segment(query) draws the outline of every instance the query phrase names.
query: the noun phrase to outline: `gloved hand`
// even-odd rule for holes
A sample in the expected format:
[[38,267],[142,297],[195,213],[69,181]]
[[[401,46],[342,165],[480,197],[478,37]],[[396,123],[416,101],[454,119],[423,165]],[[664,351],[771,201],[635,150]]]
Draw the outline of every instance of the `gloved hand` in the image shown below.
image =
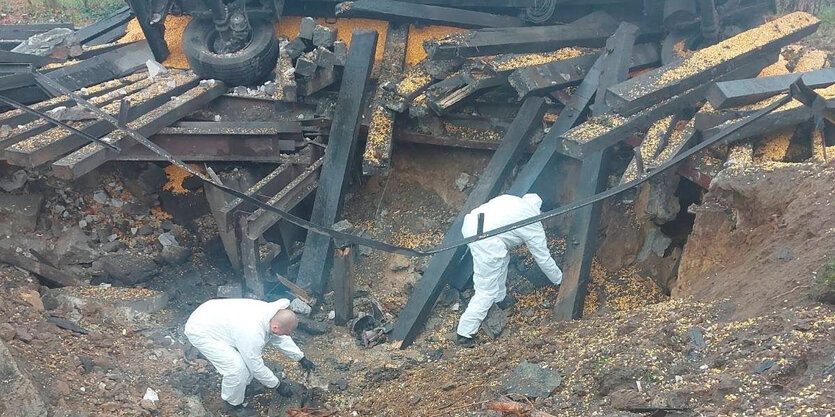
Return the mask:
[[287,379],[281,379],[279,384],[276,388],[277,393],[281,396],[286,398],[291,397],[293,393],[291,385]]
[[312,371],[316,369],[316,367],[314,363],[306,358],[307,357],[304,357],[298,361],[299,365],[306,371]]

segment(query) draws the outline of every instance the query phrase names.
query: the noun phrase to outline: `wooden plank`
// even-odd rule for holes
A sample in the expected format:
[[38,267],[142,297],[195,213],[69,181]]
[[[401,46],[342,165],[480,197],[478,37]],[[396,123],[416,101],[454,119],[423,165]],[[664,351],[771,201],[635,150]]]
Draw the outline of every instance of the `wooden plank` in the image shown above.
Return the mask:
[[72,91],[98,84],[110,80],[128,75],[144,67],[146,61],[154,58],[145,40],[131,43],[94,57],[79,62],[75,64],[65,66],[45,73],[46,76]]
[[[296,175],[296,168],[291,164],[282,164],[247,190],[245,194],[254,198],[263,199],[267,196],[274,196],[289,184]],[[253,203],[240,198],[235,198],[225,205],[219,212],[217,224],[219,228],[225,231],[231,231],[234,227],[234,214],[241,211],[250,212],[257,210],[257,206]]]
[[797,41],[814,32],[820,24],[820,20],[809,14],[802,12],[796,12],[779,18],[714,45],[697,51],[687,58],[645,73],[611,87],[606,96],[606,102],[618,113],[624,116],[632,115],[648,107],[709,82],[732,69],[751,61],[752,58],[766,52],[777,52],[781,47]]
[[384,106],[385,96],[393,94],[385,88],[388,83],[395,83],[402,74],[404,65],[409,26],[408,24],[389,24],[382,60],[381,71],[376,91],[371,106],[372,110],[365,148],[363,155],[362,169],[363,175],[370,175],[388,172],[393,147],[392,138],[394,127],[395,113]]
[[[582,159],[594,152],[605,149],[612,145],[628,138],[635,133],[648,127],[656,121],[679,111],[693,107],[698,103],[704,100],[704,95],[710,84],[703,84],[676,96],[661,102],[643,111],[629,117],[625,117],[614,114],[606,114],[589,118],[587,121],[573,128],[561,136],[562,141],[559,152],[578,159]],[[719,81],[752,77],[769,64],[775,62],[775,55],[759,58],[744,66],[731,71],[719,78]]]
[[506,83],[507,79],[502,75],[480,75],[475,77],[471,74],[463,75],[464,85],[440,95],[433,94],[428,90],[426,94],[426,103],[437,115],[442,116],[447,114],[457,109],[467,102],[484,93]]
[[551,51],[570,46],[599,47],[604,45],[606,39],[614,33],[618,23],[610,16],[601,12],[596,17],[596,22],[585,21],[581,24],[572,23],[564,25],[512,28],[481,29],[445,38],[428,40],[425,45],[428,56],[433,60],[438,60],[510,53],[527,53]]
[[22,63],[31,64],[36,67],[41,67],[51,63],[64,62],[61,60],[46,56],[42,56],[30,54],[6,51],[0,51],[0,63]]
[[84,285],[81,280],[71,274],[65,272],[43,263],[6,249],[0,249],[0,262],[18,267],[37,275],[44,284],[51,287],[80,286]]
[[278,135],[299,134],[303,132],[302,127],[300,122],[292,121],[283,121],[261,122],[257,121],[249,122],[217,122],[195,121],[181,121],[160,130],[159,133],[169,135],[236,135],[247,136]]
[[353,318],[354,268],[354,248],[351,246],[335,249],[332,275],[332,279],[334,291],[334,313],[335,311],[334,323],[339,326],[347,325],[349,321]]
[[[202,82],[179,96],[177,100],[172,100],[167,102],[128,124],[128,127],[137,131],[145,137],[152,135],[169,125],[201,108],[225,92],[226,85],[218,81]],[[78,178],[117,156],[117,152],[98,143],[89,143],[80,149],[55,162],[52,166],[53,174],[57,177],[67,179]],[[120,131],[103,138],[105,142],[120,147],[124,152],[135,146],[136,142]]]
[[[521,98],[533,95],[543,95],[567,87],[579,84],[584,78],[600,54],[587,54],[578,57],[531,66],[515,70],[509,77],[509,81]],[[638,44],[633,50],[633,58],[631,64],[631,69],[638,69],[645,68],[659,62],[660,58],[658,45],[654,43]]]
[[[444,244],[462,240],[461,228],[464,216],[472,210],[498,194],[506,178],[512,171],[522,152],[524,145],[539,128],[545,109],[544,99],[535,97],[525,101],[504,136],[500,146],[494,154],[457,216],[445,234]],[[400,347],[405,348],[414,341],[430,313],[442,289],[451,278],[454,271],[466,252],[466,247],[460,247],[433,256],[422,277],[415,286],[406,305],[398,317],[392,332],[392,338],[401,342]]]
[[400,1],[386,0],[359,0],[339,3],[336,7],[336,17],[366,17],[406,23],[420,22],[469,28],[510,27],[520,27],[525,25],[524,21],[519,18],[469,10],[438,6],[417,4]]
[[51,24],[42,24],[0,25],[0,40],[16,42],[19,43],[27,39],[32,36],[58,28],[64,28],[75,29],[73,24],[69,23],[53,23]]
[[129,7],[123,7],[113,13],[107,17],[79,29],[74,35],[81,45],[88,45],[92,41],[125,24],[132,19],[134,15]]
[[[357,147],[357,139],[361,123],[361,118],[366,107],[366,91],[370,80],[377,40],[377,33],[373,31],[359,30],[353,32],[352,39],[331,126],[328,144],[323,165],[321,178],[327,179],[320,182],[317,190],[311,219],[313,223],[328,227],[336,222],[341,212],[343,201],[343,193]],[[301,261],[297,282],[302,288],[309,289],[315,293],[321,293],[333,256],[333,247],[331,239],[327,236],[308,232]]]
[[[267,204],[288,212],[290,211],[316,189],[325,160],[321,158],[302,171],[284,187],[277,193],[267,201]],[[267,211],[263,209],[258,209],[248,217],[246,227],[244,231],[250,239],[256,239],[277,223],[281,218],[273,212]]]
[[[603,203],[600,201],[574,211],[571,215],[570,240],[566,246],[563,268],[564,272],[561,286],[554,307],[554,318],[558,320],[570,320],[581,316],[587,290],[592,259],[596,250],[596,237]],[[607,42],[606,49],[609,53],[606,58],[597,86],[598,100],[602,97],[601,91],[605,92],[607,88],[627,79],[633,46],[637,37],[638,28],[628,23],[622,23],[616,32]],[[607,150],[603,149],[595,152],[582,160],[579,179],[576,185],[576,195],[578,199],[590,197],[605,189],[608,170],[607,161]],[[611,109],[603,101],[596,103],[592,111],[594,115],[606,113]]]
[[809,88],[820,88],[835,84],[835,68],[827,68],[814,71],[765,77],[722,82],[714,83],[707,92],[707,98],[714,109],[718,110],[747,105],[755,103],[783,92],[788,91],[789,86],[800,77]]

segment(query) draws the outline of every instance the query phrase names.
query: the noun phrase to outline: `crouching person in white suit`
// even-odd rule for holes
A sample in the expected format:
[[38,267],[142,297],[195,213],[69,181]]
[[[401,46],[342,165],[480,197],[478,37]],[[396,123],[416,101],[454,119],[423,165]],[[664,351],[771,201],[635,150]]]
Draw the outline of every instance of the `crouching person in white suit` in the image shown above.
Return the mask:
[[[541,222],[536,223],[468,244],[473,260],[474,271],[473,276],[475,292],[460,320],[457,328],[458,344],[465,347],[474,347],[473,335],[477,332],[492,305],[497,302],[501,308],[506,308],[512,305],[513,299],[507,296],[506,279],[510,257],[509,250],[524,243],[528,248],[540,268],[554,285],[560,285],[562,278],[562,272],[557,266],[549,251],[543,226]],[[501,194],[475,209],[465,216],[462,228],[462,234],[465,238],[477,235],[479,213],[484,213],[483,231],[486,232],[541,214],[542,199],[536,194],[527,194],[522,197]]]
[[205,302],[192,313],[185,326],[185,333],[190,343],[202,353],[222,376],[221,398],[228,403],[229,412],[239,417],[255,416],[255,410],[243,406],[246,387],[254,378],[268,388],[274,388],[283,396],[291,395],[289,383],[280,380],[264,363],[262,356],[263,350],[267,343],[273,344],[287,357],[296,361],[306,370],[313,370],[316,366],[307,359],[290,336],[298,325],[298,318],[289,308],[290,302],[284,298],[271,303],[250,299],[217,299]]

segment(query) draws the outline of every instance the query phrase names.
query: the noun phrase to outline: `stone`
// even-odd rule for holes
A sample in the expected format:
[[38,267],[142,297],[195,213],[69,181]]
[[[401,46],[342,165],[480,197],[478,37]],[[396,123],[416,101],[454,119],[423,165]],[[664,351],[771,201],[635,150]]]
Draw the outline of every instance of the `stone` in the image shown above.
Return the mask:
[[8,125],[4,124],[5,125],[0,126],[0,138],[6,138],[10,136],[12,129],[12,127]]
[[238,283],[239,284],[230,284],[218,286],[217,293],[218,298],[242,298],[242,285]]
[[796,258],[794,251],[789,247],[781,247],[775,252],[774,256],[777,260],[784,261],[790,261]]
[[502,393],[518,393],[533,398],[546,398],[550,396],[556,388],[560,386],[562,378],[559,372],[555,370],[541,365],[523,361],[511,374],[504,378],[501,389]]
[[123,253],[106,255],[102,260],[102,270],[109,275],[115,281],[132,286],[147,281],[156,275],[158,271],[156,263],[151,258],[127,253]]
[[147,215],[149,211],[149,207],[145,204],[140,202],[130,202],[125,204],[122,208],[123,212],[127,214],[134,215],[134,216]]
[[170,220],[166,220],[161,223],[161,227],[164,232],[168,232],[173,231],[176,225]]
[[45,310],[44,305],[38,292],[34,290],[22,290],[19,294],[19,296],[23,301],[32,306],[34,310],[38,312],[42,312]]
[[65,59],[78,56],[83,52],[78,39],[75,36],[74,30],[67,28],[55,28],[48,31],[34,35],[30,37],[13,48],[12,52],[37,55],[40,56],[48,56],[59,59]]
[[294,298],[290,304],[290,309],[294,312],[298,314],[305,315],[305,316],[310,315],[312,309],[310,305],[298,298]]
[[174,235],[169,232],[166,232],[159,235],[158,240],[163,247],[165,247],[171,245],[178,245],[178,243]]
[[67,382],[61,379],[57,379],[52,383],[51,390],[53,394],[57,397],[65,397],[71,394],[71,389]]
[[317,321],[303,317],[299,317],[298,329],[313,336],[325,334],[331,331],[331,327],[329,324]]
[[138,314],[152,314],[157,312],[166,307],[170,298],[167,293],[159,291],[155,291],[150,295],[130,299],[116,300],[112,303],[115,307],[119,308],[129,316],[132,316]]
[[64,264],[70,264],[91,263],[99,256],[92,247],[91,240],[80,227],[76,226],[71,228],[60,236],[55,244],[54,251],[59,259],[59,263]]
[[647,260],[652,254],[659,258],[663,257],[666,250],[672,242],[672,239],[665,235],[658,226],[650,225],[648,231],[642,247],[637,256],[637,260],[640,262]]
[[56,119],[62,121],[82,121],[93,120],[97,118],[95,114],[84,108],[79,106],[66,107],[64,106],[60,106],[46,112],[47,114]]
[[126,244],[120,241],[116,240],[117,241],[107,242],[101,246],[101,250],[108,253],[117,252],[126,248]]
[[458,190],[463,192],[464,190],[470,186],[471,177],[469,174],[462,172],[459,176],[455,181],[455,185]]
[[44,200],[43,195],[38,193],[16,195],[0,193],[0,234],[5,234],[30,233],[35,231]]
[[348,49],[346,43],[342,41],[335,41],[333,45],[333,50],[335,57],[334,64],[338,66],[344,66],[346,62]]
[[98,190],[94,193],[93,198],[93,200],[97,203],[101,204],[105,204],[107,203],[109,198],[106,192],[102,190]]
[[331,48],[336,40],[337,33],[336,29],[331,28],[319,25],[316,25],[313,31],[313,45],[326,48]]
[[199,396],[191,395],[184,398],[185,404],[186,402],[187,417],[210,417],[213,415],[207,411],[204,406]]
[[142,399],[139,404],[142,409],[153,412],[157,410],[157,406],[155,402],[151,400],[147,399]]
[[312,17],[303,17],[300,22],[299,27],[299,31],[298,38],[309,41],[313,39],[313,34],[315,29],[317,25]]
[[192,252],[190,248],[183,247],[175,244],[171,244],[163,247],[161,254],[162,260],[166,263],[170,265],[179,265],[184,263],[190,257]]
[[3,341],[9,341],[13,340],[16,335],[16,331],[14,327],[7,323],[0,323],[0,339]]
[[15,329],[15,337],[20,340],[26,343],[30,343],[33,339],[33,337],[28,329],[27,329],[23,327],[19,327]]
[[494,339],[498,338],[509,321],[509,314],[494,304],[490,309],[487,316],[482,324],[482,329],[490,336]]
[[328,387],[328,391],[334,393],[341,391],[346,391],[348,384],[348,380],[345,378],[340,378],[333,381],[329,382]]
[[3,400],[1,408],[3,416],[26,417],[47,417],[47,409],[45,404],[32,382],[23,372],[4,343],[0,342],[0,378],[3,382],[0,386],[0,396]]
[[459,300],[459,294],[457,290],[449,286],[445,286],[440,295],[437,302],[440,306],[449,307],[460,301]]
[[10,177],[0,179],[0,187],[6,192],[12,192],[20,189],[24,187],[28,180],[28,173],[24,170],[18,170],[13,173]]
[[391,259],[390,264],[390,269],[395,272],[409,269],[412,265],[410,259],[404,255],[398,254],[394,254]]
[[152,59],[148,59],[145,64],[149,74],[151,80],[154,80],[158,75],[163,74],[163,75],[168,73],[168,69],[158,62]]

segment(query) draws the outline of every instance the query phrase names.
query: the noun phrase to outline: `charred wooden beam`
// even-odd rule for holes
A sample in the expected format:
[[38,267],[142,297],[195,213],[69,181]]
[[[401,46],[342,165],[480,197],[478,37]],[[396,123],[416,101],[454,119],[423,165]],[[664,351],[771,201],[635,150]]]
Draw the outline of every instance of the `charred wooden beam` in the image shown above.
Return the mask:
[[79,29],[74,35],[81,45],[97,45],[112,42],[119,37],[114,37],[118,32],[114,33],[114,29],[123,27],[135,16],[129,7],[123,7],[105,18]]
[[333,264],[332,279],[334,290],[334,310],[335,314],[334,321],[335,324],[341,326],[347,325],[349,321],[353,318],[354,276],[354,269],[355,247],[351,245],[346,246],[335,249],[335,256]]
[[7,63],[30,64],[36,67],[41,67],[53,63],[62,62],[62,60],[45,56],[6,51],[0,51],[0,63]]
[[[298,175],[289,182],[281,190],[268,200],[267,204],[289,212],[315,190],[319,181],[324,159],[320,158],[309,166],[301,169],[297,166],[286,165]],[[258,208],[254,213],[247,217],[247,227],[243,230],[250,239],[257,239],[278,222],[281,218],[273,212]],[[267,189],[263,187],[262,191]]]
[[[322,178],[327,179],[319,184],[315,199],[311,222],[328,227],[334,224],[341,212],[343,201],[343,192],[356,150],[357,139],[366,102],[366,91],[370,80],[377,40],[377,33],[373,31],[358,30],[354,31],[331,127],[328,144],[322,169]],[[324,281],[328,274],[333,255],[333,247],[331,239],[327,236],[308,232],[301,261],[297,283],[303,288],[312,290],[317,293],[322,291]]]
[[366,141],[366,146],[363,154],[362,171],[365,176],[388,171],[393,145],[392,139],[394,129],[395,113],[383,105],[387,97],[393,94],[389,85],[394,83],[401,75],[404,67],[409,24],[389,24],[381,65],[381,72],[375,94],[371,105],[372,113]]
[[602,47],[607,38],[613,34],[618,24],[612,17],[601,12],[594,17],[593,21],[585,20],[564,25],[512,28],[504,28],[475,30],[448,38],[427,41],[425,48],[429,57],[434,60],[438,60],[510,53],[527,53],[551,51],[569,46]]
[[[554,307],[554,317],[558,320],[571,320],[582,315],[588,284],[592,260],[597,246],[596,237],[603,202],[599,201],[589,206],[578,209],[571,214],[570,239],[567,243],[564,259],[564,271],[562,283]],[[622,23],[612,37],[607,40],[606,48],[607,54],[597,85],[597,100],[602,97],[601,91],[605,91],[609,87],[627,79],[633,47],[637,38],[638,28],[630,23]],[[576,194],[579,199],[590,197],[605,189],[608,170],[606,154],[606,148],[595,152],[582,160],[579,179],[576,185]],[[610,109],[602,100],[593,107],[593,115],[608,113]]]
[[[324,68],[318,68],[311,77],[304,78],[297,80],[297,91],[299,95],[308,96],[313,94],[333,84],[336,79],[334,68],[332,66],[330,69]],[[301,62],[302,58],[296,61]]]
[[428,90],[427,93],[426,104],[439,116],[445,115],[463,105],[466,101],[474,98],[507,82],[507,78],[504,75],[466,74],[462,76],[463,84],[459,87],[449,89],[440,95]]
[[[635,133],[648,127],[659,119],[692,107],[703,100],[706,91],[710,84],[703,84],[652,106],[632,116],[626,117],[615,114],[606,114],[593,117],[565,133],[561,136],[562,142],[560,152],[575,158],[582,159],[595,152],[606,149],[612,145],[628,138]],[[753,77],[766,66],[775,61],[775,55],[759,58],[720,77],[719,81]]]
[[487,13],[455,8],[411,3],[402,1],[384,0],[360,0],[356,1],[345,1],[336,5],[336,17],[362,17],[377,18],[392,21],[398,21],[407,23],[420,22],[470,28],[509,27],[520,27],[525,25],[524,21],[515,17]]
[[[173,92],[169,94],[180,94],[177,100],[169,100],[163,104],[159,105],[127,124],[128,127],[135,130],[145,137],[149,136],[199,109],[225,92],[226,85],[217,81],[204,81],[194,88],[196,81],[189,81],[186,85],[194,87],[183,93]],[[119,153],[98,143],[90,143],[52,164],[53,174],[57,177],[67,179],[74,179],[89,172],[108,161],[116,158]],[[121,148],[123,153],[136,145],[135,141],[123,132],[119,131],[104,138],[103,141]]]
[[[567,87],[579,84],[583,79],[598,57],[598,54],[587,54],[573,58],[522,68],[515,71],[509,76],[509,81],[521,98],[533,95],[543,95]],[[636,69],[644,68],[657,63],[660,59],[658,45],[654,43],[647,43],[634,46],[631,68]]]
[[[462,239],[461,226],[465,215],[497,194],[521,154],[524,145],[539,128],[545,109],[544,98],[529,98],[523,104],[505,135],[499,147],[491,159],[455,220],[445,234],[444,243],[447,244]],[[444,285],[452,278],[451,276],[466,252],[466,247],[460,247],[433,256],[421,279],[414,288],[406,305],[401,312],[395,324],[392,334],[393,339],[401,342],[400,348],[405,348],[413,342],[429,315]]]
[[128,75],[144,67],[147,60],[154,58],[145,40],[125,45],[102,54],[79,62],[75,64],[65,66],[45,73],[46,76],[71,90],[76,90]]
[[[695,143],[700,136],[694,126],[694,120],[692,119],[679,129],[676,129],[670,132],[667,138],[667,132],[648,132],[647,136],[656,142],[649,142],[646,137],[639,147],[643,169],[639,169],[638,162],[635,158],[631,161],[621,178],[620,183],[625,183],[633,180],[675,157]],[[671,127],[659,125],[660,130]],[[674,117],[670,116],[669,121],[675,121]],[[660,138],[652,137],[659,134],[663,136]],[[668,119],[662,119],[661,123]]]
[[[261,199],[268,198],[265,196],[275,196],[291,182],[296,175],[297,169],[291,164],[282,164],[247,190],[245,194],[251,197]],[[240,211],[247,212],[253,212],[258,209],[255,204],[241,198],[235,198],[227,203],[224,207],[220,209],[217,217],[219,230],[228,231],[234,230],[234,217],[235,213]]]
[[781,47],[797,41],[814,32],[820,24],[820,20],[809,14],[802,12],[796,12],[779,18],[714,45],[697,51],[690,57],[642,74],[610,88],[605,99],[614,111],[624,116],[629,116],[655,104],[714,80],[734,68],[751,61],[753,57],[766,53],[777,53]]
[[752,104],[781,93],[788,91],[790,85],[800,77],[809,88],[820,88],[835,84],[835,69],[831,68],[801,73],[771,76],[767,77],[721,82],[713,84],[707,92],[707,98],[714,109],[719,110]]
[[[171,152],[173,156],[181,160],[189,162],[223,162],[242,163],[240,162],[275,164],[289,163],[302,165],[309,162],[309,158],[294,154],[287,154],[277,150],[266,151],[259,149],[237,147],[232,154],[220,148],[209,149],[201,151],[197,150],[191,150]],[[145,147],[134,147],[110,159],[114,161],[155,162],[164,162],[168,160]]]
[[82,286],[83,282],[77,277],[73,275],[36,260],[6,249],[0,249],[0,262],[18,267],[37,275],[44,284],[51,287]]

